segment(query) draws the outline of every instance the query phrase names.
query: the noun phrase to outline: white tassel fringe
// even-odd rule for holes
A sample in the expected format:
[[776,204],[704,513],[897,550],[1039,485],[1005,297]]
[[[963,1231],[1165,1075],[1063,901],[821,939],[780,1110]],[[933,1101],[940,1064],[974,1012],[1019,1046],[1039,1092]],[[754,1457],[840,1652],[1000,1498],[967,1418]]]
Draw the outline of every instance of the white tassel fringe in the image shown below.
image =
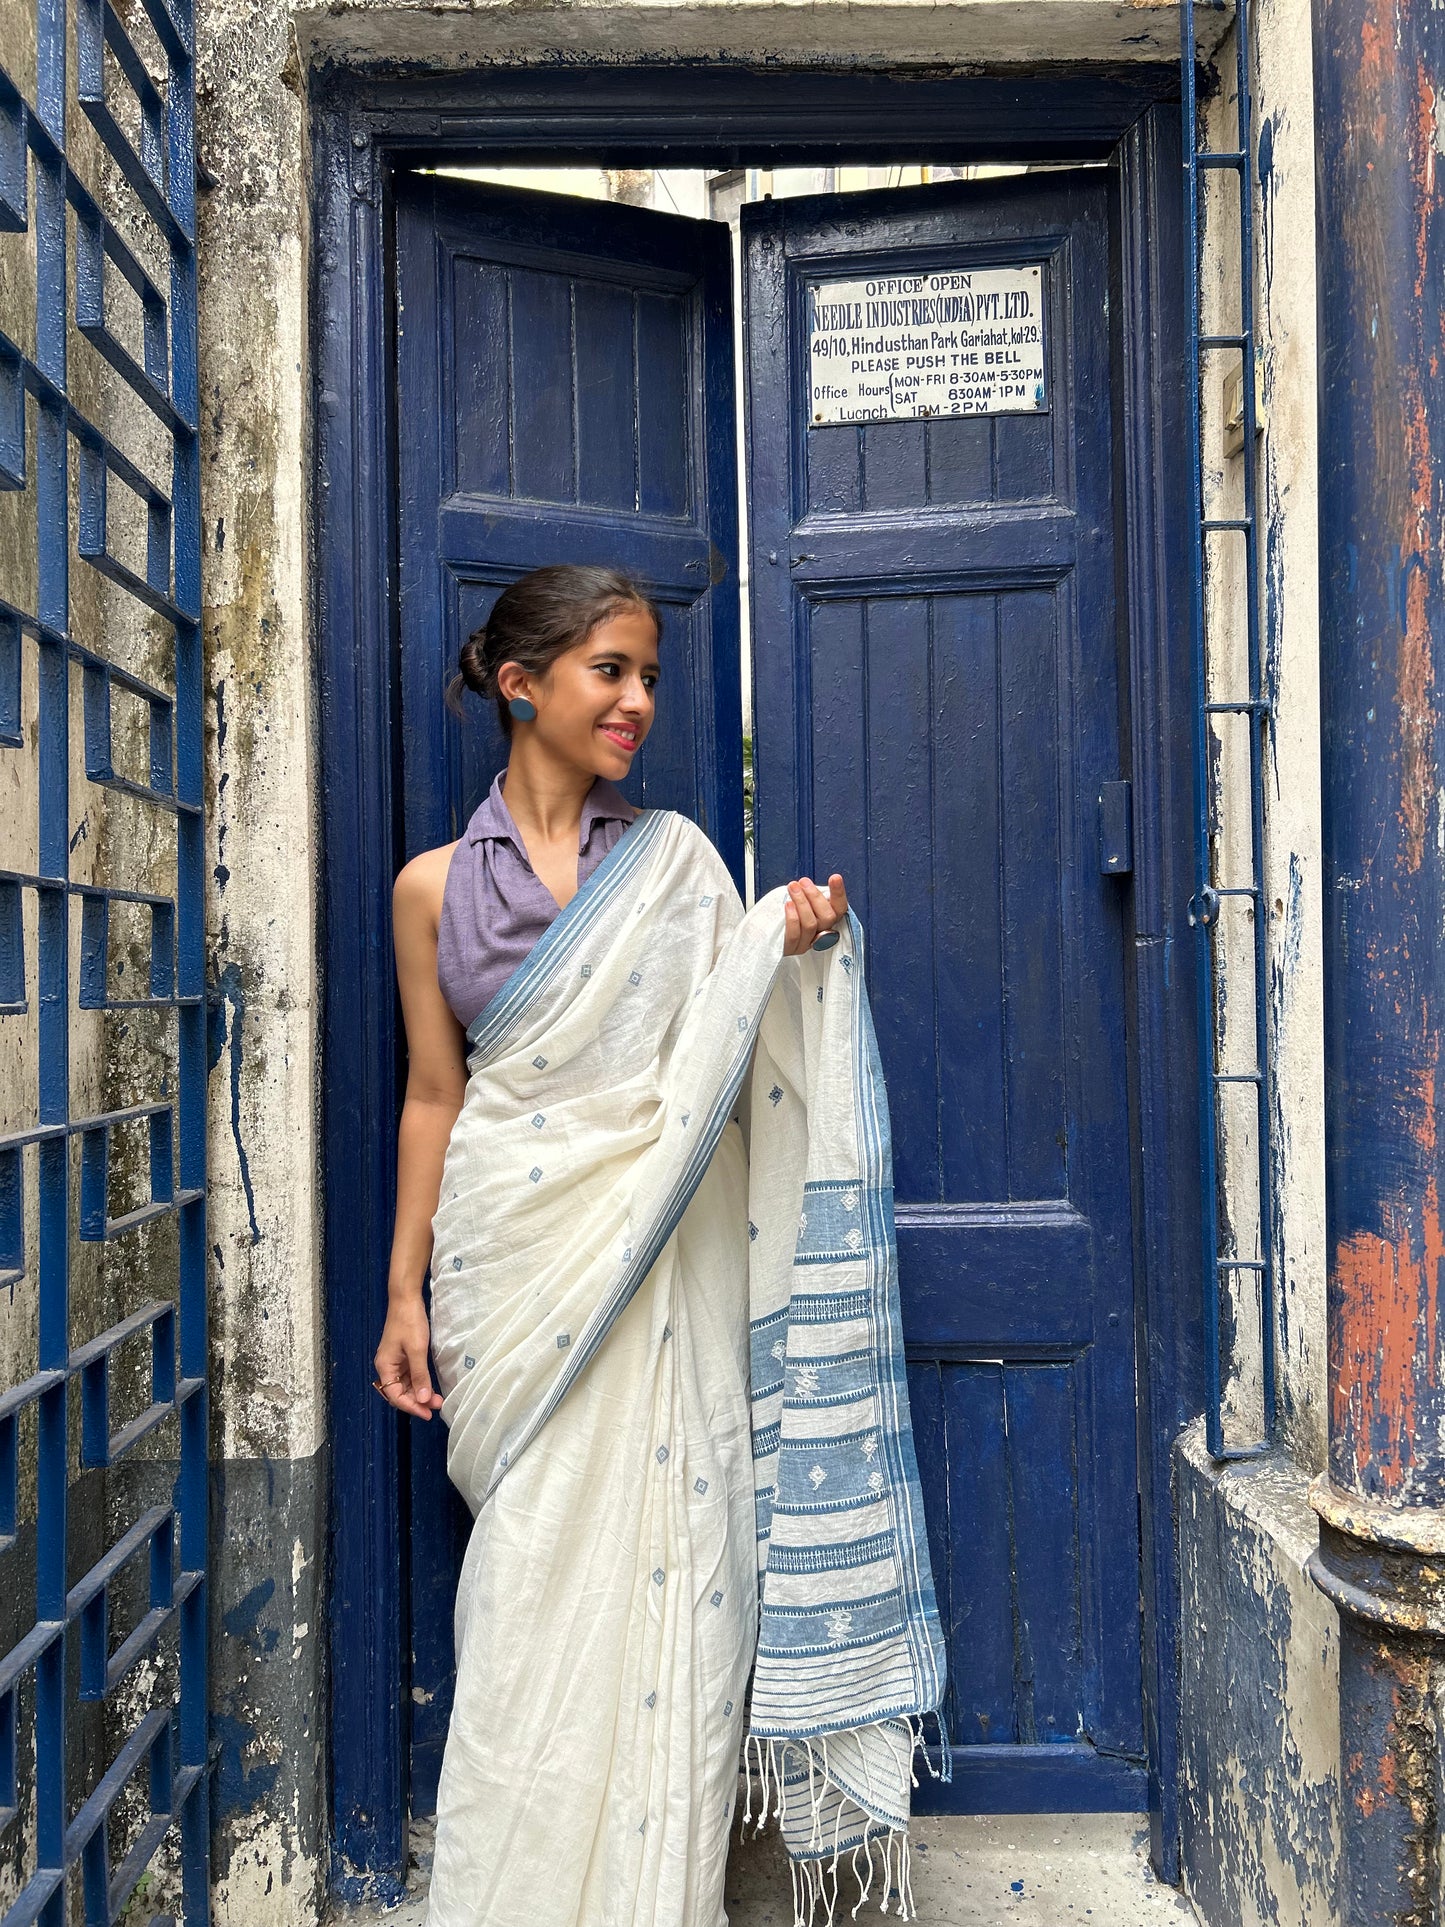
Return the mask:
[[[839,1892],[839,1863],[845,1810],[863,1813],[844,1793],[838,1801],[830,1856],[823,1838],[823,1810],[829,1791],[837,1790],[829,1775],[826,1737],[809,1744],[750,1736],[745,1739],[743,1756],[746,1796],[739,1833],[760,1832],[770,1815],[782,1822],[794,1802],[803,1797],[807,1804],[810,1858],[788,1860],[793,1897],[793,1927],[836,1927]],[[874,1826],[851,1849],[851,1865],[859,1895],[849,1914],[854,1921],[873,1888],[875,1840],[882,1858],[882,1887],[878,1906],[885,1915],[896,1900],[895,1918],[900,1923],[917,1920],[912,1884],[912,1857],[907,1828]],[[913,1754],[921,1748],[929,1771],[939,1777],[927,1755],[921,1718],[909,1715],[903,1720],[909,1735],[908,1756],[900,1761],[915,1788],[920,1784],[913,1767]],[[805,1751],[808,1781],[789,1792],[784,1776],[788,1751]],[[753,1824],[753,1750],[756,1746],[760,1799],[758,1814]],[[858,1868],[859,1852],[865,1856],[866,1878]],[[892,1722],[880,1722],[893,1744]]]

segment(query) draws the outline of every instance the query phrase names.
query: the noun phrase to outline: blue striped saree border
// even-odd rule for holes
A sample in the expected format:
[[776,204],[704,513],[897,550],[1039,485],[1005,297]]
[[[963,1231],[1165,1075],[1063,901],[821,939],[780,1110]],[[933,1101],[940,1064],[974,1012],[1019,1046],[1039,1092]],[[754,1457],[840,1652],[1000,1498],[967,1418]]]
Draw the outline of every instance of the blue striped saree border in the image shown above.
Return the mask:
[[549,978],[573,958],[606,909],[648,855],[666,819],[676,813],[655,809],[642,811],[577,891],[466,1031],[470,1063],[474,1070],[490,1061],[506,1043]]

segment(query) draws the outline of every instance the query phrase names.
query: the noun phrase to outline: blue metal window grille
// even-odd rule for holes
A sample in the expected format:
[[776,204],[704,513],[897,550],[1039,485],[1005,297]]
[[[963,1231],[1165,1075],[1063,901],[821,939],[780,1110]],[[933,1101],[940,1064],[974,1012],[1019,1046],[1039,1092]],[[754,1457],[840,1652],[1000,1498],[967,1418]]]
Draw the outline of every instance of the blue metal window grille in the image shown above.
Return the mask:
[[[1247,6],[1236,7],[1233,135],[1223,146],[1209,146],[1200,123],[1195,56],[1195,10],[1218,11],[1205,0],[1180,0],[1181,77],[1189,316],[1189,459],[1194,532],[1190,558],[1190,610],[1194,689],[1193,744],[1197,804],[1194,889],[1188,912],[1198,940],[1198,1011],[1207,1449],[1216,1460],[1253,1456],[1272,1444],[1275,1427],[1275,1287],[1273,1270],[1268,1005],[1268,911],[1264,883],[1264,769],[1273,698],[1265,686],[1261,641],[1257,516],[1254,262],[1250,35]],[[1233,360],[1240,376],[1242,459],[1235,513],[1207,512],[1201,392],[1208,370],[1218,371],[1222,360]],[[1214,331],[1203,327],[1202,267],[1203,206],[1209,176],[1232,179],[1237,190],[1238,286],[1232,324]],[[1237,1315],[1251,1278],[1258,1324],[1262,1439],[1226,1444],[1224,1418],[1224,1307]],[[1244,990],[1231,983],[1230,1030],[1244,1032],[1243,1055],[1226,1049],[1222,1006],[1225,921],[1233,905],[1245,908],[1249,939],[1229,930],[1234,955],[1249,942],[1252,965],[1252,1016],[1239,1019]],[[1223,698],[1212,697],[1207,644],[1210,613],[1220,625],[1241,623],[1248,688]],[[1224,881],[1225,818],[1247,788],[1246,876]],[[1222,1132],[1229,1124],[1253,1155],[1233,1154],[1233,1173],[1224,1172]],[[1238,1095],[1252,1101],[1252,1127],[1224,1107]],[[1222,774],[1243,762],[1248,784],[1230,785]],[[1243,744],[1225,745],[1230,718],[1246,732]],[[1257,1219],[1258,1241],[1246,1250],[1249,1216]],[[1253,1212],[1239,1210],[1240,1193],[1253,1194]],[[1231,543],[1239,552],[1228,563],[1221,553]],[[1206,594],[1212,571],[1218,588],[1211,600]]]
[[202,730],[192,0],[11,0],[0,16],[0,1603],[0,1927],[109,1927],[130,1905],[204,1924],[209,1908],[206,1646],[207,1470]]

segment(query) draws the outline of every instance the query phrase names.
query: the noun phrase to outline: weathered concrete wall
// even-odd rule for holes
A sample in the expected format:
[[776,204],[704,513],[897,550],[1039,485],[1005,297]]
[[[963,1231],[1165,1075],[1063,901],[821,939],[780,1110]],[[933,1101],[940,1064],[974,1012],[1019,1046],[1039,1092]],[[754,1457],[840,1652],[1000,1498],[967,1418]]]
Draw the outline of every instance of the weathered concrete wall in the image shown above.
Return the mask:
[[[1265,1014],[1274,1073],[1270,1109],[1272,1212],[1262,1224],[1253,1088],[1235,1085],[1221,1106],[1227,1252],[1273,1255],[1281,1449],[1265,1460],[1221,1470],[1208,1460],[1198,1426],[1185,1435],[1176,1454],[1176,1517],[1181,1569],[1181,1852],[1187,1887],[1208,1927],[1331,1927],[1337,1917],[1339,1719],[1337,1617],[1303,1569],[1319,1533],[1306,1497],[1308,1478],[1324,1464],[1326,1410],[1318,630],[1314,140],[1310,11],[1291,0],[1258,0],[1252,9],[1254,113],[1248,141],[1255,240],[1258,436],[1256,456],[1263,690],[1275,703],[1264,756],[1267,983]],[[1211,696],[1236,697],[1249,693],[1240,539],[1216,537],[1207,583]],[[1254,912],[1238,899],[1221,928],[1219,1018],[1227,1070],[1255,1068]],[[1261,1419],[1261,1333],[1253,1275],[1244,1274],[1225,1308],[1226,1436],[1256,1439]],[[1206,201],[1205,327],[1223,332],[1239,327],[1240,218],[1234,176],[1213,178]],[[1220,722],[1215,771],[1229,799],[1216,818],[1219,881],[1236,885],[1250,879],[1248,725]],[[1207,513],[1241,514],[1246,451],[1225,452],[1222,381],[1238,354],[1221,350],[1208,357],[1203,392]],[[1219,85],[1204,113],[1211,148],[1236,145],[1236,40],[1232,28],[1214,58]]]
[[198,9],[199,156],[215,182],[199,205],[200,335],[209,835],[210,1145],[215,1479],[213,1693],[219,1751],[215,1876],[219,1919],[289,1927],[316,1920],[324,1880],[325,1766],[320,1579],[325,1553],[321,1259],[317,1203],[316,813],[307,561],[306,142],[301,102],[282,78],[289,43],[286,8],[243,1]]
[[1266,417],[1260,476],[1263,539],[1265,671],[1277,708],[1268,741],[1266,894],[1271,916],[1268,1017],[1275,1067],[1272,1170],[1277,1213],[1271,1232],[1279,1290],[1277,1322],[1282,1430],[1297,1461],[1312,1472],[1324,1463],[1326,1412],[1325,1252],[1323,1121],[1320,790],[1314,145],[1310,10],[1290,0],[1258,0],[1254,23],[1259,45],[1254,142],[1261,395]]
[[1182,1437],[1175,1461],[1181,1579],[1183,1731],[1181,1786],[1181,1846],[1186,1888],[1208,1927],[1336,1927],[1339,1744],[1337,1615],[1303,1569],[1319,1535],[1307,1498],[1307,1477],[1284,1452],[1220,1470],[1205,1455],[1200,1426]]
[[[1315,1471],[1323,1465],[1325,1437],[1325,1338],[1315,328],[1313,100],[1309,10],[1290,0],[1259,0],[1252,10],[1254,115],[1251,140],[1259,433],[1256,469],[1260,576],[1262,685],[1276,706],[1265,744],[1265,848],[1263,873],[1268,965],[1266,1016],[1274,1073],[1271,1095],[1272,1221],[1261,1229],[1255,1104],[1252,1086],[1235,1084],[1220,1094],[1226,1252],[1258,1258],[1268,1240],[1277,1283],[1275,1330],[1282,1428],[1300,1462]],[[1211,537],[1207,586],[1211,697],[1236,698],[1249,693],[1247,638],[1243,624],[1242,537]],[[1237,898],[1225,907],[1218,942],[1222,1065],[1232,1072],[1256,1065],[1253,907]],[[1205,327],[1222,333],[1240,327],[1240,227],[1235,177],[1220,171],[1209,182],[1206,203]],[[1248,724],[1217,717],[1216,780],[1227,801],[1216,817],[1219,880],[1236,886],[1250,880]],[[1243,1273],[1225,1311],[1225,1365],[1230,1434],[1259,1435],[1261,1341],[1254,1274]],[[1237,350],[1216,350],[1205,360],[1203,440],[1207,514],[1228,516],[1242,513],[1244,452],[1226,453],[1222,415],[1223,377],[1240,364]],[[1214,57],[1220,86],[1204,112],[1210,147],[1230,148],[1236,139],[1236,44],[1232,28]]]

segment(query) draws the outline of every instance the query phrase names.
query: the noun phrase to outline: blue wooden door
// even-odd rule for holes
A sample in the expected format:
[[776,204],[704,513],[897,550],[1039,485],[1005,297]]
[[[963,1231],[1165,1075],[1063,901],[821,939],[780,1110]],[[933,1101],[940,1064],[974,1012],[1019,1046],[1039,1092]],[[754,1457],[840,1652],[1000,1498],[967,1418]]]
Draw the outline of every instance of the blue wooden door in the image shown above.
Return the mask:
[[[500,587],[543,562],[569,561],[625,568],[649,583],[664,609],[658,717],[626,786],[633,801],[684,810],[706,829],[743,887],[742,786],[731,267],[727,227],[630,208],[415,175],[400,183],[397,198],[397,345],[402,823],[407,856],[457,837],[507,755],[490,706],[460,729],[441,703],[461,643],[484,619]],[[453,1593],[468,1520],[445,1477],[443,1428],[409,1425],[411,1811],[431,1812],[451,1697]]]
[[[1102,169],[765,205],[744,209],[758,888],[840,867],[867,933],[869,982],[893,1118],[899,1255],[914,1416],[940,1603],[949,1629],[955,1806],[995,1811],[1144,1806],[1130,1145],[1124,962],[1128,881],[1100,839],[1101,794],[1129,768],[1121,732],[1112,410],[1108,177]],[[808,334],[812,293],[852,280],[886,285],[1004,264],[1038,264],[1043,313],[1046,410],[814,426]]]

